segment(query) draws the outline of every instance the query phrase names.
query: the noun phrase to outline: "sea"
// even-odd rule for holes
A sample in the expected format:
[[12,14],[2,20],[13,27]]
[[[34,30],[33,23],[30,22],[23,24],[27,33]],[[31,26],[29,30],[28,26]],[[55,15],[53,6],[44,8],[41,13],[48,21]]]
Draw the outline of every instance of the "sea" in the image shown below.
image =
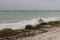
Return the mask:
[[35,25],[39,23],[38,20],[39,19],[41,19],[47,22],[48,21],[53,21],[60,20],[60,10],[0,10],[0,30],[3,29],[7,28],[18,29],[24,29],[26,25]]

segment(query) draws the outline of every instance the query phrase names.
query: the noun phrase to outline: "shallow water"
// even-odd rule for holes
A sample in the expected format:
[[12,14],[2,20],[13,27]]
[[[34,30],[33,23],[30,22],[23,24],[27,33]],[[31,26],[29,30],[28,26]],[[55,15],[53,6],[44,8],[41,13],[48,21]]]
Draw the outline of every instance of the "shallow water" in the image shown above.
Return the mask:
[[8,10],[3,11],[5,10],[0,10],[0,22],[9,22],[13,21],[11,22],[17,21],[26,20],[27,19],[31,19],[37,17],[43,17],[47,18],[52,17],[60,16],[60,11],[55,11],[49,10],[51,11],[44,10],[46,11],[42,10],[44,11],[40,10],[39,11],[33,10],[28,11],[24,10],[26,11],[18,10],[14,10],[6,11]]
[[9,10],[11,11],[7,10],[9,11],[5,10],[0,10],[0,29],[9,28],[15,29],[19,29],[24,28],[24,26],[29,24],[34,25],[38,24],[39,22],[38,23],[38,18],[36,17],[39,17],[45,21],[49,21],[60,20],[60,11],[55,11],[57,10],[53,11],[55,10],[49,10],[51,11],[47,10],[49,11],[45,10],[37,10],[39,11],[33,10],[28,11],[30,10],[27,11],[26,9],[25,11],[19,10]]

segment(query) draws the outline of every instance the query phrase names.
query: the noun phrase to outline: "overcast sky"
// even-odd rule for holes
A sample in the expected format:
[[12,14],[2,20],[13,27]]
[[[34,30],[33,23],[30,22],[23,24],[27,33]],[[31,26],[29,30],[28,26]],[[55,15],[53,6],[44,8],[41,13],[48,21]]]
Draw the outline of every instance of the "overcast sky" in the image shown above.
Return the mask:
[[0,0],[0,10],[60,10],[60,0]]

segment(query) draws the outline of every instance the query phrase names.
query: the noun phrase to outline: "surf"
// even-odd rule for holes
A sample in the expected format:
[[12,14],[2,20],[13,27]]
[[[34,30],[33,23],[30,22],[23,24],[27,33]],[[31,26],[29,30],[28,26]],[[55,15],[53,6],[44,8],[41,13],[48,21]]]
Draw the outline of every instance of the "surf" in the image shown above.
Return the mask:
[[60,19],[60,17],[58,17],[46,18],[36,17],[38,18],[34,18],[29,20],[25,20],[17,22],[11,23],[4,23],[0,24],[0,30],[4,29],[5,28],[18,29],[24,29],[26,25],[36,25],[43,22],[55,21],[59,21]]

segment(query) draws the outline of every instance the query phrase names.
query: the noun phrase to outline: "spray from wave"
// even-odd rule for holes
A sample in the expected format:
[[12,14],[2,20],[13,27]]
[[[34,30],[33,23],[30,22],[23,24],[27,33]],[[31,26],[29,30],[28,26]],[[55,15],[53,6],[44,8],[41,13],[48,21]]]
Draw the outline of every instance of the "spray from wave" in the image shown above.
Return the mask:
[[[60,19],[60,17],[56,17],[48,18],[43,18],[37,17],[39,18],[34,18],[30,20],[27,20],[21,21],[14,23],[6,23],[0,24],[0,30],[6,28],[19,29],[24,29],[26,25],[30,25],[28,24],[32,25],[36,25],[42,22],[47,22],[52,21],[59,21]],[[42,20],[43,20],[44,21],[42,21]]]

